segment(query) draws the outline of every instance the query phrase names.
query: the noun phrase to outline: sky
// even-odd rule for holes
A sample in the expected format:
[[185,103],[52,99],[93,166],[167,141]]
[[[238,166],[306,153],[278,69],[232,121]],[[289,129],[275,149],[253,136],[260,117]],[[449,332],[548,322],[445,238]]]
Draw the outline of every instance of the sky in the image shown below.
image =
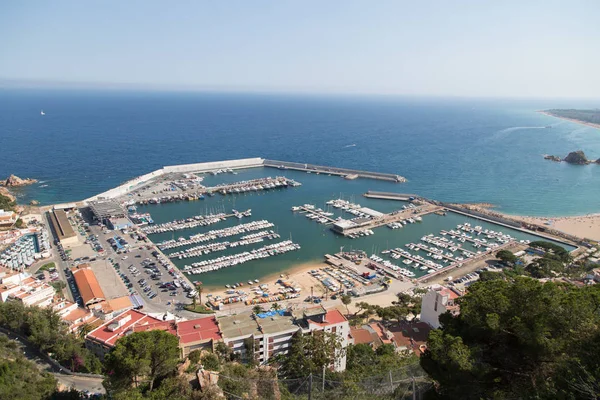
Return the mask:
[[395,94],[429,96],[600,97],[600,1],[507,0],[497,1],[463,0],[384,1],[321,0],[161,1],[147,0],[110,1],[0,1],[0,85],[120,87],[185,90]]

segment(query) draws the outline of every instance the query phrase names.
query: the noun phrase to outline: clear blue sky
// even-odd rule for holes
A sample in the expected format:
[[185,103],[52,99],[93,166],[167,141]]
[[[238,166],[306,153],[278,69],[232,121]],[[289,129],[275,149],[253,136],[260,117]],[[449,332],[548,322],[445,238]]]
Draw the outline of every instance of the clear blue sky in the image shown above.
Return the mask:
[[132,86],[154,88],[226,90],[374,93],[418,95],[572,97],[600,97],[600,1],[473,0],[407,1],[286,1],[282,0],[206,1],[65,1],[3,1],[0,5],[0,80],[4,82],[68,82],[107,86]]

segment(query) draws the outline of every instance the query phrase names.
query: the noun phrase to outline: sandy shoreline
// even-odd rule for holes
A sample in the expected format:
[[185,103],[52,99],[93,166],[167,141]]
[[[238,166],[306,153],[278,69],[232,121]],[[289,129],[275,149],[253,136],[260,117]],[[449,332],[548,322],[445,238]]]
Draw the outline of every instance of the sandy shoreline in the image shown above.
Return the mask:
[[568,121],[582,125],[598,129],[600,129],[600,124],[597,124],[578,120],[560,116],[555,115],[551,113],[544,111],[536,111],[539,113],[549,116]]
[[[577,216],[538,217],[530,216],[522,216],[507,214],[493,210],[493,212],[514,220],[522,221],[526,223],[539,225],[554,229],[577,237],[590,239],[596,241],[600,241],[600,213],[593,213]],[[493,205],[471,204],[464,204],[473,210],[477,211],[488,212],[492,211]]]
[[[294,287],[299,287],[302,289],[301,294],[301,298],[309,296],[312,285],[314,295],[321,295],[323,291],[319,283],[307,273],[311,270],[322,268],[328,265],[323,261],[319,261],[315,260],[313,261],[294,265],[284,271],[271,274],[263,277],[259,279],[259,283],[255,283],[252,285],[248,285],[248,282],[241,282],[245,285],[239,288],[249,294],[249,288],[260,285],[267,284],[271,292],[276,292],[279,287],[276,282],[281,279],[282,274],[284,280],[294,283]],[[203,288],[203,296],[208,295],[226,297],[232,296],[225,293],[228,289],[223,286],[211,286]]]

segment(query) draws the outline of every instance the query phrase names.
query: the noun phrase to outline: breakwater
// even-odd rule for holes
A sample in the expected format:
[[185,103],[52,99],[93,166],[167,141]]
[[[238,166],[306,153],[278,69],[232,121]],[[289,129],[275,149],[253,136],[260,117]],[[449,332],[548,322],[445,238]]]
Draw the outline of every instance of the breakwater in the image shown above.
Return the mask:
[[385,199],[389,200],[408,201],[414,199],[419,198],[419,196],[415,194],[407,194],[391,192],[368,191],[362,195],[368,198]]
[[291,162],[272,160],[264,160],[263,165],[266,167],[281,169],[289,169],[303,171],[311,173],[319,173],[343,176],[349,179],[353,179],[358,177],[390,181],[401,183],[406,182],[406,178],[396,174],[373,172],[350,169],[326,166],[321,166],[312,164]]

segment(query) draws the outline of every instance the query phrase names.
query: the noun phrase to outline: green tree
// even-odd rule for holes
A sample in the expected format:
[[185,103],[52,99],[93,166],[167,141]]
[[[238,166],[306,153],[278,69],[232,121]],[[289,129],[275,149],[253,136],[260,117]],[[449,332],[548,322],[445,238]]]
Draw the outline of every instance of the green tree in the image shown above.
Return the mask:
[[312,373],[321,373],[323,366],[328,367],[334,365],[344,353],[341,343],[340,337],[336,334],[323,331],[314,331],[310,334],[304,335],[299,331],[294,335],[288,354],[283,356],[279,356],[275,358],[275,362],[279,363],[281,375],[287,378],[294,378],[305,377]]
[[133,333],[118,340],[115,346],[106,357],[106,365],[109,372],[109,383],[112,388],[119,389],[127,388],[132,384],[137,388],[143,378],[147,379],[150,392],[157,379],[164,377],[174,371],[179,359],[179,350],[177,337],[167,332],[158,330]]
[[263,307],[259,305],[255,305],[252,310],[255,315],[259,314],[260,313],[264,312]]
[[344,304],[347,310],[347,315],[349,315],[349,310],[348,305],[350,305],[352,301],[352,297],[350,295],[346,294],[345,294],[341,296],[341,300],[342,304]]
[[503,262],[508,265],[513,265],[518,261],[518,257],[515,256],[511,251],[505,250],[501,250],[496,253],[496,257]]
[[202,365],[206,370],[215,371],[219,371],[220,367],[219,359],[216,355],[212,353],[208,353],[203,356],[201,362],[202,360]]
[[276,311],[280,310],[281,308],[281,306],[277,303],[276,302],[272,304],[271,309],[275,310]]
[[15,342],[8,339],[5,335],[0,335],[0,399],[42,400],[50,397],[56,391],[56,380],[52,375],[40,371],[35,364],[24,358],[21,350]]
[[516,277],[512,280],[492,280],[473,284],[465,296],[457,300],[460,306],[460,315],[443,314],[440,318],[443,328],[430,333],[425,354],[421,358],[421,365],[438,383],[438,393],[446,398],[478,399],[483,398],[578,398],[572,394],[584,384],[589,389],[594,387],[594,382],[600,381],[600,363],[597,358],[597,352],[600,348],[600,288],[595,286],[580,288],[572,285],[549,282],[545,283],[526,277]]
[[199,350],[194,350],[188,354],[188,358],[193,365],[194,363],[194,365],[199,363],[201,358],[201,351]]

